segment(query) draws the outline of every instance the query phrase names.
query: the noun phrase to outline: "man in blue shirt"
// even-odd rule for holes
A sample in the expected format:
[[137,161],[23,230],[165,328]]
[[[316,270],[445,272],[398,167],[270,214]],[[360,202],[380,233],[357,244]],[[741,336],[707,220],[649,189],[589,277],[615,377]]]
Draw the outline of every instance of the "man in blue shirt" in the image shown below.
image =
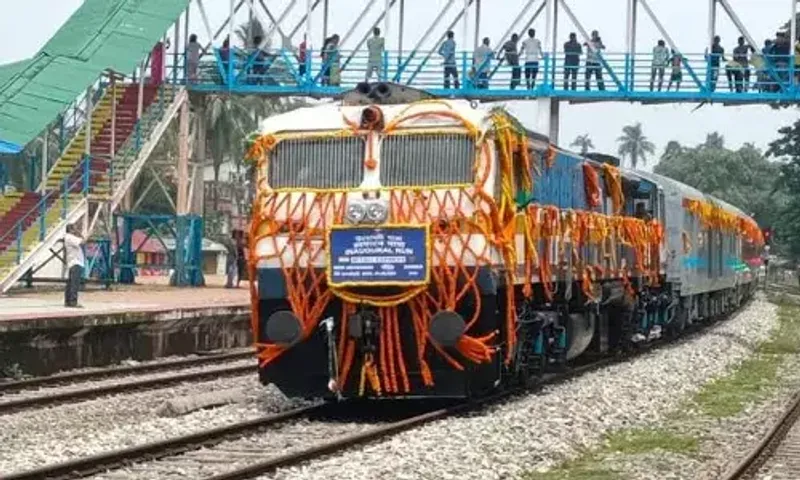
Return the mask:
[[452,31],[448,31],[446,35],[446,40],[441,45],[437,53],[443,57],[444,75],[444,89],[450,89],[450,77],[453,77],[455,90],[460,87],[458,76],[458,71],[456,65],[456,59],[455,55],[456,49],[456,44],[454,40],[454,34]]
[[582,46],[577,40],[576,34],[574,32],[569,34],[569,41],[564,43],[564,90],[576,90],[577,77],[580,63],[580,58],[583,52]]

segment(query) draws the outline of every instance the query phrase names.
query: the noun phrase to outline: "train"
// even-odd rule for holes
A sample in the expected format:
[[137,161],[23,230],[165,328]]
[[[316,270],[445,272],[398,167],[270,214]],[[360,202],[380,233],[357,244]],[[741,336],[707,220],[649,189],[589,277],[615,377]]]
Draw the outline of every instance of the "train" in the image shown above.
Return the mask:
[[466,100],[436,98],[400,85],[363,83],[336,102],[302,108],[264,120],[247,142],[247,158],[255,168],[256,190],[251,219],[249,259],[253,333],[262,384],[273,384],[289,397],[337,399],[381,399],[470,398],[521,385],[533,385],[548,373],[580,360],[638,348],[663,337],[679,336],[692,324],[717,319],[741,307],[755,292],[758,277],[749,262],[760,257],[764,239],[756,222],[741,210],[677,181],[656,174],[622,168],[617,157],[599,154],[577,154],[552,143],[548,137],[527,127],[504,108]]

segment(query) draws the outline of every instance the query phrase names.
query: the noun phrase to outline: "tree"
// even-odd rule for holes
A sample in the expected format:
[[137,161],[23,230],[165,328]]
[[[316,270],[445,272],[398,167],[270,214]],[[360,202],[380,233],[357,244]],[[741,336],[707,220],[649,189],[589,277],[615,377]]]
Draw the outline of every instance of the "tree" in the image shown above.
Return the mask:
[[767,152],[767,156],[782,160],[773,190],[786,192],[787,202],[777,208],[778,212],[777,217],[780,225],[776,230],[776,236],[779,241],[786,246],[788,250],[795,258],[800,257],[800,119],[792,125],[778,129],[779,138],[770,143]]
[[712,149],[724,149],[724,137],[717,132],[712,132],[707,134],[705,142],[702,145],[702,147]]
[[778,212],[786,202],[786,196],[774,187],[781,168],[779,163],[769,161],[765,155],[751,144],[747,144],[735,151],[723,148],[708,148],[708,141],[693,148],[682,148],[680,153],[668,156],[664,155],[661,160],[654,168],[654,172],[672,178],[729,203],[750,214],[763,226],[770,225],[778,220]]
[[655,147],[642,132],[641,122],[636,124],[623,127],[623,135],[616,140],[620,144],[618,150],[619,155],[624,158],[628,156],[632,168],[636,169],[639,161],[646,165],[648,155],[655,154]]
[[661,157],[662,161],[666,160],[671,159],[680,155],[684,152],[684,147],[678,142],[674,140],[670,140],[667,144]]
[[570,145],[572,147],[580,147],[580,154],[584,155],[588,153],[590,149],[594,149],[595,147],[591,139],[588,134],[583,134],[576,137]]

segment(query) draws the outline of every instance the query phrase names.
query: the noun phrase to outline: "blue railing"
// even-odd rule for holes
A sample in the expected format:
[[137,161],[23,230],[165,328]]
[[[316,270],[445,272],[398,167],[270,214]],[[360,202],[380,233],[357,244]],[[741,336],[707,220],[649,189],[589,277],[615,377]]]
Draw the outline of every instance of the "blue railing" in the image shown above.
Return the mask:
[[318,52],[309,51],[303,60],[292,50],[247,51],[234,49],[228,52],[217,49],[194,71],[189,73],[183,65],[169,68],[168,80],[185,83],[186,78],[193,78],[189,88],[201,91],[228,91],[236,93],[266,93],[292,95],[335,95],[352,88],[366,79],[396,82],[442,95],[475,98],[514,98],[547,97],[647,101],[724,101],[761,102],[794,101],[800,99],[795,56],[756,55],[744,66],[730,60],[713,58],[705,54],[683,54],[663,65],[655,65],[650,53],[633,54],[605,52],[591,63],[584,57],[567,59],[562,53],[553,57],[546,55],[536,64],[526,64],[523,57],[517,67],[496,56],[479,64],[474,63],[472,52],[458,52],[454,63],[450,64],[451,81],[445,81],[443,59],[435,52],[384,52],[380,60],[371,61],[365,51],[340,51],[323,59]]
[[70,183],[70,177],[65,178],[59,190],[51,190],[44,194],[37,204],[21,217],[9,231],[0,236],[0,244],[3,244],[14,235],[13,247],[9,247],[5,251],[16,248],[16,264],[21,263],[24,252],[23,237],[28,228],[35,228],[33,224],[38,223],[39,232],[38,241],[43,241],[47,233],[46,215],[49,207],[55,208],[59,199],[61,199],[61,207],[60,220],[64,220],[68,216],[69,194],[79,193],[85,196],[89,194],[90,188],[90,176],[94,173],[91,169],[91,157],[86,156],[79,165],[81,175]]

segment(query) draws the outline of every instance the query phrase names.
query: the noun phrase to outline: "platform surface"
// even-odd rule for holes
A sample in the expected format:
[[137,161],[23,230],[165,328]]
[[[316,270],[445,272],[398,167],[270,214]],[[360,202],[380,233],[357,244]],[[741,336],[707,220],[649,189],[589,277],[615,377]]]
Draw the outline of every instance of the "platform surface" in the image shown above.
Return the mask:
[[110,290],[90,290],[79,293],[79,304],[84,308],[68,308],[64,306],[64,291],[56,287],[31,291],[18,290],[7,296],[0,297],[0,322],[44,319],[69,318],[116,314],[121,313],[197,309],[228,307],[249,307],[250,303],[248,286],[244,281],[239,289],[227,289],[217,286],[211,286],[199,288],[178,288],[153,284],[122,286],[115,286]]

